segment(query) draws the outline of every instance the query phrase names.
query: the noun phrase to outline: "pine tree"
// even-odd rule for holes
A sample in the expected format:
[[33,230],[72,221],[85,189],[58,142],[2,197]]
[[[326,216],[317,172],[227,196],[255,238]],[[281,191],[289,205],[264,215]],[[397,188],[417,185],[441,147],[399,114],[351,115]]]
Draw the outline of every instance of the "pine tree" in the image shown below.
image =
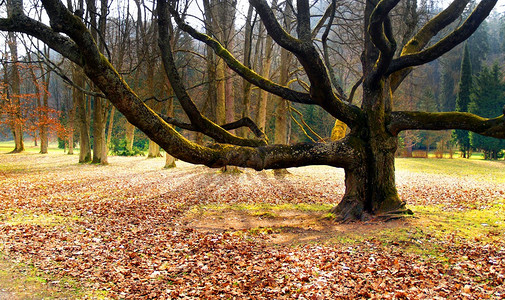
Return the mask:
[[[470,98],[472,86],[472,72],[470,59],[469,55],[468,44],[465,44],[461,68],[461,75],[459,85],[459,89],[456,101],[456,111],[461,112],[468,112],[468,107],[470,102]],[[470,145],[469,132],[464,130],[454,130],[454,138],[458,143],[463,156],[464,158],[469,158]]]
[[[478,114],[484,117],[496,117],[502,113],[502,108],[505,104],[504,94],[505,86],[501,79],[503,75],[499,69],[498,65],[494,64],[492,68],[483,67],[483,69],[476,78],[473,92],[471,96],[471,102],[469,106],[469,112]],[[501,140],[483,136],[478,134],[470,133],[470,140],[472,147],[482,149],[484,152],[486,159],[498,159],[498,153],[505,147],[505,143]]]

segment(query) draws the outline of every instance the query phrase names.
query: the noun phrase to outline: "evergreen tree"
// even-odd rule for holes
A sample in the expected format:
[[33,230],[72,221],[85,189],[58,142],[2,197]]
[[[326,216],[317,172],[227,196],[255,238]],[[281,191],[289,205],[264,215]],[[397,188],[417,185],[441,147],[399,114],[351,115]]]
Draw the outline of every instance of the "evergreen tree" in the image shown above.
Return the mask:
[[[456,101],[456,111],[461,112],[468,112],[468,108],[471,98],[470,100],[472,85],[472,72],[470,59],[469,55],[468,44],[465,44],[462,62],[461,67],[461,75],[459,83],[459,89]],[[463,156],[464,158],[469,158],[470,145],[469,132],[464,130],[454,130],[454,138],[458,143]]]
[[[484,117],[496,117],[502,113],[502,108],[505,104],[505,100],[504,96],[505,86],[501,79],[503,75],[500,71],[498,65],[494,64],[492,69],[483,66],[483,69],[476,78],[473,92],[471,96],[471,102],[469,106],[469,112],[478,114]],[[505,143],[501,140],[487,137],[478,134],[470,133],[470,141],[472,146],[483,150],[486,159],[498,159],[498,153],[505,147]]]

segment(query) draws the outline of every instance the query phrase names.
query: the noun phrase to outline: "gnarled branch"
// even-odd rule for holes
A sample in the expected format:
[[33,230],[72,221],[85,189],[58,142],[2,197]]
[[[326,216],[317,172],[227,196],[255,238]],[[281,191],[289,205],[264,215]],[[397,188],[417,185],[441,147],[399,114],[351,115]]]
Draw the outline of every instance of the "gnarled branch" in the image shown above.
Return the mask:
[[381,0],[374,9],[370,17],[370,23],[368,27],[368,32],[373,43],[379,49],[380,53],[378,60],[375,65],[373,72],[369,80],[374,81],[384,75],[392,59],[396,49],[396,43],[393,37],[389,16],[389,12],[398,4],[400,0]]
[[423,112],[396,111],[391,113],[388,129],[391,133],[395,135],[404,130],[437,130],[458,129],[471,131],[486,136],[505,139],[505,119],[504,115],[490,119],[481,117],[470,113],[462,112],[443,112],[439,113]]

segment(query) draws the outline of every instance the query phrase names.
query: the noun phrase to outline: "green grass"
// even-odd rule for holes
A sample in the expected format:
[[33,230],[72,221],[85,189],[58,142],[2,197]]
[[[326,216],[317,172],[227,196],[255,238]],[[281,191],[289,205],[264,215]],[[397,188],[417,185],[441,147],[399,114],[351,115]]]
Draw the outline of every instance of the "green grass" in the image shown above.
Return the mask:
[[397,158],[395,161],[396,170],[432,174],[441,174],[458,177],[462,177],[471,176],[478,180],[483,181],[505,182],[505,161],[491,161],[467,159],[458,158],[454,159],[416,158]]
[[402,225],[398,224],[394,226],[375,227],[371,224],[368,230],[336,232],[334,237],[328,242],[332,243],[352,245],[369,241],[377,241],[387,247],[394,246],[402,248],[405,252],[416,254],[426,258],[435,259],[441,262],[446,262],[449,255],[446,251],[448,246],[456,246],[466,243],[480,243],[486,245],[505,240],[505,199],[500,199],[485,209],[479,209],[460,211],[446,211],[436,206],[413,206],[409,207],[415,212],[415,217]]

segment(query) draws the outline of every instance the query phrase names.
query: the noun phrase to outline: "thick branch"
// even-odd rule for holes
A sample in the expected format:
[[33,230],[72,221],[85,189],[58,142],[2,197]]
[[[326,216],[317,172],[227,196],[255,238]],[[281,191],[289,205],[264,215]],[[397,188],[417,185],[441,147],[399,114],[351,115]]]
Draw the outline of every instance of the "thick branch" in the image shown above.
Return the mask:
[[489,14],[498,0],[482,0],[479,4],[463,24],[447,36],[432,46],[422,51],[411,54],[405,55],[393,60],[389,68],[387,73],[390,74],[406,68],[424,64],[434,60],[446,53],[470,37]]
[[373,43],[379,49],[380,53],[378,60],[375,65],[374,70],[373,79],[377,79],[383,75],[389,66],[390,64],[396,49],[396,44],[393,38],[390,21],[388,15],[391,10],[398,4],[400,0],[382,0],[377,4],[370,17],[370,23],[368,27],[368,32]]
[[0,19],[0,30],[5,31],[21,32],[37,38],[59,53],[63,55],[75,63],[82,66],[83,62],[83,58],[76,44],[69,38],[55,32],[49,27],[40,22],[36,21],[21,14],[17,14],[9,18],[5,18]]
[[178,16],[177,11],[169,6],[170,11],[178,25],[181,29],[189,34],[194,38],[204,43],[213,49],[215,53],[225,61],[229,67],[246,80],[251,83],[271,93],[293,102],[307,104],[317,104],[311,99],[309,94],[295,91],[277,84],[266,78],[261,76],[251,69],[245,66],[239,61],[225,48],[216,40],[208,35],[199,32],[189,25],[187,24]]
[[[256,148],[239,146],[223,145],[217,145],[213,148],[205,147],[196,144],[189,141],[182,136],[139,99],[108,61],[97,49],[82,49],[83,45],[89,45],[94,44],[88,31],[80,31],[73,28],[64,26],[60,29],[67,34],[83,40],[79,43],[80,50],[86,54],[83,68],[87,75],[127,119],[131,123],[143,131],[155,142],[173,156],[192,163],[204,164],[211,167],[221,167],[227,165],[233,165],[253,168],[257,170],[268,168],[280,168],[293,167],[311,164],[322,164],[348,168],[352,167],[356,164],[359,153],[347,144],[348,141],[341,141],[327,144],[317,143],[310,144],[261,146]],[[54,0],[44,0],[44,5],[48,11],[54,11],[50,15],[52,22],[68,23],[68,15],[61,14],[61,3]]]
[[286,33],[280,26],[265,0],[250,0],[250,4],[255,7],[261,18],[269,35],[282,47],[295,54],[302,65],[311,83],[310,95],[313,100],[333,116],[352,126],[362,117],[361,112],[359,108],[348,105],[334,94],[328,72],[318,52],[312,43],[304,42],[295,39],[287,41]]
[[312,42],[311,41],[310,18],[310,9],[308,0],[297,0],[297,20],[298,18],[297,28],[298,38],[302,41],[306,43]]
[[[401,52],[401,56],[411,54],[419,51],[423,49],[433,37],[439,33],[443,29],[453,22],[463,13],[464,9],[470,0],[455,0],[444,10],[437,15],[427,23],[406,43]],[[402,82],[412,70],[412,67],[392,74],[391,81],[391,88],[393,92],[397,89]]]
[[416,130],[420,129],[429,130],[440,130],[455,129],[468,130],[486,136],[505,139],[505,119],[504,115],[491,119],[483,118],[473,114],[464,112],[444,112],[440,113],[420,112],[413,112],[399,111],[391,113],[388,128],[391,133],[395,135],[404,130]]

